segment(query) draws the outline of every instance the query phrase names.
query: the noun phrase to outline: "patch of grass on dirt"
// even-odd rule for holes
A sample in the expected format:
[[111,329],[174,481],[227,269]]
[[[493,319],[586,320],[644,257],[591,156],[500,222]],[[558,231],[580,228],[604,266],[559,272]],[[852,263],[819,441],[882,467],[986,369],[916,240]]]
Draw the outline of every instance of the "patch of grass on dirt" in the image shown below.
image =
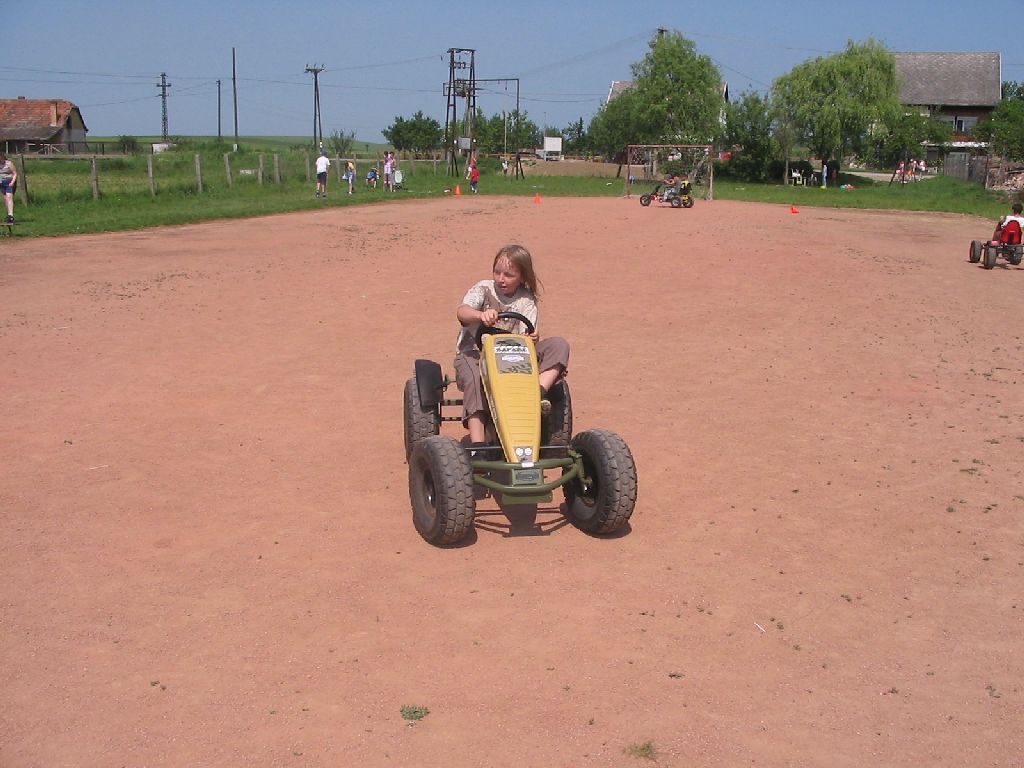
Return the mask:
[[640,744],[630,744],[623,749],[624,753],[632,757],[640,758],[650,760],[656,760],[656,749],[653,741],[648,740]]
[[430,711],[428,707],[409,705],[405,705],[401,707],[400,712],[403,719],[409,721],[419,721],[426,717]]

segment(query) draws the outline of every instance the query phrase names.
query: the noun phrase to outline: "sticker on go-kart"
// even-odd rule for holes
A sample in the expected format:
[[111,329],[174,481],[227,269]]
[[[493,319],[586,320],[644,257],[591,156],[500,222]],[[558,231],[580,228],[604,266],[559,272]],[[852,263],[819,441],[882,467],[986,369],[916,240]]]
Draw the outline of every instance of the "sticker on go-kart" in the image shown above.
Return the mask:
[[500,373],[530,374],[533,370],[530,357],[518,354],[499,354],[496,356],[498,371]]

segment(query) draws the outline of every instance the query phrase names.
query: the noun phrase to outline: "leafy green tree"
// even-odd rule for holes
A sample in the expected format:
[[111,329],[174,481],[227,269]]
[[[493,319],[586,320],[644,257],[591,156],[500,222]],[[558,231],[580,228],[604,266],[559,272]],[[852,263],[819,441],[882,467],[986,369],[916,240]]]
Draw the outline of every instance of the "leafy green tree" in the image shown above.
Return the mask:
[[565,154],[569,154],[580,155],[588,153],[591,149],[590,144],[590,138],[585,129],[582,116],[575,122],[571,123],[562,130],[561,134],[563,138],[563,150]]
[[508,114],[508,147],[510,152],[540,146],[542,135],[538,126],[530,119],[525,111],[521,112],[514,110]]
[[611,162],[623,162],[628,145],[640,143],[660,143],[652,135],[648,122],[649,114],[641,102],[640,94],[632,87],[605,104],[591,120],[588,130],[592,148]]
[[901,115],[891,126],[879,143],[876,160],[881,162],[884,167],[893,167],[901,159],[918,157],[922,152],[922,144],[943,146],[951,140],[953,131],[952,124],[915,113]]
[[1024,100],[1015,98],[1001,101],[993,111],[989,119],[979,123],[974,133],[980,138],[989,142],[994,153],[1014,162],[1024,161]]
[[736,149],[729,162],[729,172],[738,177],[752,181],[763,181],[767,179],[771,163],[778,155],[778,147],[772,135],[772,118],[769,102],[758,93],[750,92],[744,94],[738,101],[729,105],[727,109],[726,134],[725,139],[727,145]]
[[635,80],[634,88],[643,107],[648,113],[645,120],[649,133],[639,143],[714,143],[722,133],[721,115],[725,105],[720,72],[711,59],[697,52],[695,44],[674,30],[657,34],[651,41],[648,52],[643,60],[632,67]]
[[433,118],[425,116],[420,109],[409,120],[397,115],[393,124],[382,131],[383,136],[399,151],[426,152],[437,149],[441,146],[443,133],[442,128],[438,121]]
[[862,43],[848,42],[846,51],[827,57],[819,57],[805,62],[774,81],[772,91],[782,113],[792,116],[794,128],[818,158],[840,160],[846,153],[861,151],[871,142],[873,128],[894,124],[902,112],[899,100],[894,56],[875,40]]

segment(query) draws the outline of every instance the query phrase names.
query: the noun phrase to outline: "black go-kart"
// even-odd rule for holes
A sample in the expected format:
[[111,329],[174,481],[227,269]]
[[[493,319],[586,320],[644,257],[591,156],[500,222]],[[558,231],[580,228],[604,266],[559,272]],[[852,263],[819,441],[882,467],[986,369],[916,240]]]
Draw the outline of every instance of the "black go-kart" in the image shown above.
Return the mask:
[[694,204],[691,187],[687,181],[678,186],[668,186],[662,191],[663,184],[659,184],[649,193],[641,195],[640,202],[643,207],[648,207],[654,202],[669,205],[673,208],[692,208]]

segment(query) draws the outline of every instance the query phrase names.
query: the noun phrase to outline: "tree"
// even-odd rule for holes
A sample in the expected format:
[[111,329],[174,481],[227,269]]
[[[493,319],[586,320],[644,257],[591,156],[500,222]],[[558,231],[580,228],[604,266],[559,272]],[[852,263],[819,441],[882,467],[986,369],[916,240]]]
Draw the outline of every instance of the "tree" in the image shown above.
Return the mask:
[[659,143],[656,138],[651,138],[650,129],[646,122],[647,114],[641,105],[639,93],[632,87],[605,104],[591,120],[588,131],[593,149],[611,161],[622,162],[628,145],[638,143]]
[[795,127],[815,155],[823,160],[833,158],[839,160],[850,151],[860,151],[870,143],[874,129],[894,123],[902,112],[899,100],[894,56],[873,39],[863,43],[848,42],[845,52],[826,57],[819,57],[805,62],[774,81],[772,88],[773,96],[783,113],[792,116]]
[[332,154],[338,157],[350,157],[354,144],[355,132],[353,131],[347,133],[336,129],[327,140],[327,144]]
[[1015,81],[1004,81],[1001,88],[1003,100],[1011,100],[1015,99],[1020,100],[1024,100],[1024,83],[1020,83]]
[[426,117],[420,109],[409,120],[397,115],[393,124],[382,131],[383,136],[399,151],[426,152],[438,149],[442,142],[442,128],[438,121],[433,118]]
[[1014,98],[1001,101],[992,112],[989,119],[978,124],[974,131],[978,137],[989,142],[994,153],[1014,162],[1024,162],[1024,100]]
[[879,143],[879,148],[876,159],[888,167],[895,167],[899,159],[914,158],[922,153],[922,145],[943,146],[952,139],[953,128],[951,123],[942,121],[915,113],[909,113],[901,116],[893,123]]
[[675,31],[661,31],[650,43],[649,51],[643,60],[632,67],[635,80],[634,86],[643,109],[647,112],[645,121],[649,134],[637,143],[714,143],[722,133],[721,117],[724,105],[721,73],[709,57],[698,54],[694,43]]
[[757,93],[749,92],[727,107],[726,136],[726,144],[736,149],[729,162],[729,171],[738,177],[752,181],[763,181],[767,179],[770,164],[778,155],[777,145],[772,136],[772,120],[769,102]]
[[590,139],[585,129],[582,116],[575,122],[573,122],[560,131],[564,141],[563,151],[567,154],[583,155],[591,150]]

